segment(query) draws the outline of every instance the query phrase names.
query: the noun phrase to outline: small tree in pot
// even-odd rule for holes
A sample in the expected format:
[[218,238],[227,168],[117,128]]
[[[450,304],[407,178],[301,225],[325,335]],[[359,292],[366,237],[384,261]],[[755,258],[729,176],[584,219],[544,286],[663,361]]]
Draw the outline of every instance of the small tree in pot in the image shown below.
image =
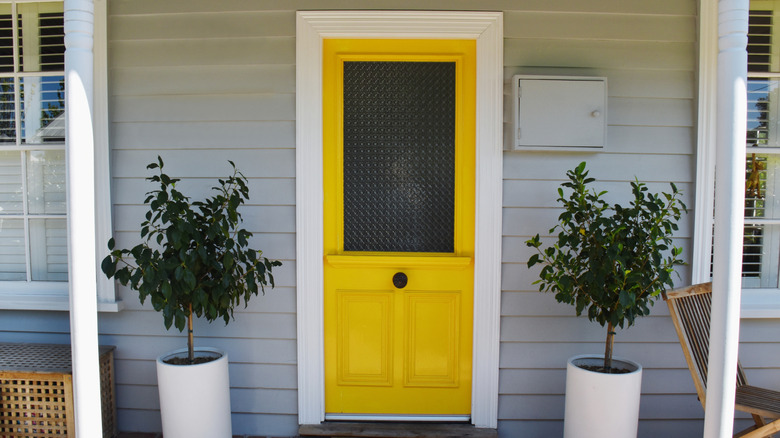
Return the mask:
[[234,307],[243,302],[245,307],[252,295],[257,295],[266,285],[275,286],[271,268],[282,265],[279,261],[272,261],[262,256],[262,252],[248,247],[252,233],[240,227],[242,219],[238,209],[249,197],[248,181],[230,160],[234,172],[227,178],[218,180],[218,185],[212,188],[216,193],[202,201],[192,202],[174,187],[179,180],[163,174],[163,160],[158,156],[157,162],[148,165],[146,169],[159,169],[159,174],[146,179],[160,185],[159,189],[148,192],[144,203],[150,207],[141,226],[142,242],[131,249],[116,249],[113,237],[107,244],[111,252],[102,262],[102,270],[110,278],[115,277],[120,283],[138,291],[141,304],[149,297],[154,310],[162,312],[166,329],[174,326],[181,332],[188,326],[188,363],[194,364],[193,317],[204,317],[210,322],[222,317],[226,324],[232,319]]
[[[612,372],[612,356],[615,328],[633,325],[637,317],[648,315],[657,297],[669,287],[673,286],[672,274],[676,266],[682,265],[682,248],[672,246],[672,235],[678,228],[677,223],[687,209],[681,199],[681,193],[672,182],[672,193],[651,194],[643,183],[632,182],[631,187],[634,198],[626,208],[616,203],[613,207],[601,197],[606,193],[588,189],[588,185],[594,181],[585,169],[586,163],[582,163],[567,173],[569,180],[558,189],[559,201],[564,209],[550,234],[557,234],[557,242],[552,246],[542,249],[542,242],[538,234],[525,243],[537,250],[528,261],[529,268],[539,263],[544,265],[536,282],[540,291],[554,292],[556,301],[573,305],[578,316],[585,313],[589,319],[607,327],[603,372]],[[564,188],[572,190],[566,199]]]

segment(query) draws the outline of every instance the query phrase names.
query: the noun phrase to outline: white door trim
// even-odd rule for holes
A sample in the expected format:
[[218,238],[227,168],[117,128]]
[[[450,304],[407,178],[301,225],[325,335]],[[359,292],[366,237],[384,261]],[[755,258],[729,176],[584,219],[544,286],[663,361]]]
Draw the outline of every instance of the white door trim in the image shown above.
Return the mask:
[[501,12],[371,11],[302,11],[297,13],[296,54],[296,219],[298,396],[299,424],[318,424],[324,420],[323,279],[323,213],[322,98],[322,39],[327,38],[407,38],[474,39],[477,43],[476,189],[473,378],[471,422],[478,427],[497,428],[498,396],[501,246],[503,82],[503,35]]
[[400,415],[354,414],[325,414],[325,420],[342,421],[367,422],[377,422],[381,421],[386,422],[447,422],[451,423],[458,422],[466,422],[470,421],[470,415]]

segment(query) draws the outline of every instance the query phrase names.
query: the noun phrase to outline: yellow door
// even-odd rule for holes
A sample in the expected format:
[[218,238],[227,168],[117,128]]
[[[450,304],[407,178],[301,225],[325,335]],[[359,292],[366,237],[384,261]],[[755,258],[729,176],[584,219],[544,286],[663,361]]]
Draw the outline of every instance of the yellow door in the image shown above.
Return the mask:
[[475,41],[452,40],[336,40],[324,40],[324,183],[325,205],[324,291],[325,403],[326,414],[469,416],[471,406],[475,161]]

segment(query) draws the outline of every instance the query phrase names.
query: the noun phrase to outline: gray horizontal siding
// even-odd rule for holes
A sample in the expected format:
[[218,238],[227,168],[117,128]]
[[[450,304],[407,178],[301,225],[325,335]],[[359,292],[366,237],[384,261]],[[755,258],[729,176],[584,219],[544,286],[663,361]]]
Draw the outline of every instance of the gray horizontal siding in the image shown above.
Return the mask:
[[293,119],[295,110],[293,94],[275,94],[260,93],[254,94],[239,94],[215,99],[218,95],[178,95],[134,96],[118,96],[113,98],[113,119],[114,123],[131,122],[186,122],[283,121]]
[[295,41],[294,37],[235,37],[231,38],[165,39],[124,41],[111,41],[110,50],[114,52],[124,52],[125,56],[113,60],[110,67],[180,67],[221,66],[267,64],[295,64]]
[[[169,95],[186,94],[251,93],[295,93],[295,66],[291,64],[251,64],[231,66],[229,72],[222,66],[199,66],[195,72],[188,66],[157,66],[149,67],[141,66],[120,68],[116,66],[112,72],[112,79],[117,81],[117,87],[113,95],[118,96],[127,95],[131,96],[148,95],[155,95],[163,92]],[[185,74],[187,78],[187,82],[178,82]]]
[[[227,176],[230,169],[227,160],[233,160],[249,180],[250,200],[242,210],[245,227],[255,234],[251,243],[271,258],[282,260],[284,265],[275,271],[276,288],[236,310],[236,318],[231,324],[195,322],[196,344],[221,348],[229,353],[234,434],[293,435],[297,427],[297,392],[295,290],[295,66],[294,11],[221,9],[204,14],[196,3],[178,2],[173,10],[161,11],[151,2],[145,4],[110,2],[110,93],[114,228],[118,245],[126,247],[136,244],[140,222],[147,209],[141,204],[149,188],[145,166],[161,154],[168,174],[181,180],[177,187],[195,200],[208,194],[216,178]],[[100,315],[100,332],[103,340],[117,345],[117,393],[120,430],[160,431],[154,358],[167,351],[186,345],[182,334],[164,329],[160,315],[138,302],[135,292],[122,288],[120,293],[128,305],[123,313]]]
[[[267,148],[271,149],[294,148],[294,137],[295,127],[293,121],[246,121],[238,122],[210,121],[190,122],[186,121],[161,123],[153,121],[113,123],[111,135],[112,144],[129,149],[147,149],[155,145],[164,145],[166,149],[211,149],[218,146],[234,149],[246,149]],[[236,136],[235,132],[244,132],[246,136]]]
[[663,43],[638,41],[570,40],[554,40],[529,38],[527,39],[506,39],[504,59],[506,66],[540,66],[562,68],[588,68],[642,70],[677,70],[692,71],[696,62],[689,56],[695,45],[689,42],[681,42]]
[[[248,182],[252,203],[264,206],[285,207],[294,207],[294,204],[290,204],[290,198],[294,199],[295,187],[295,178],[250,178]],[[113,178],[113,189],[116,193],[114,199],[128,205],[142,205],[145,196],[138,197],[134,196],[151,188],[148,181],[137,178]],[[214,178],[188,178],[177,183],[177,188],[185,193],[195,196],[205,195],[211,192],[214,182]],[[226,161],[223,167],[226,173],[228,168]],[[152,175],[151,171],[148,175]]]
[[[603,0],[591,2],[584,2],[580,0],[559,0],[552,3],[546,0],[490,0],[486,1],[464,0],[449,0],[440,7],[455,10],[498,10],[507,12],[516,11],[565,12],[623,14],[651,14],[693,16],[696,12],[696,4],[692,2],[682,2],[674,0],[659,0],[651,3],[641,0]],[[114,13],[124,15],[176,14],[185,11],[190,13],[270,11],[308,9],[353,9],[357,6],[349,0],[289,0],[283,3],[276,0],[228,0],[215,4],[208,0],[191,0],[185,8],[174,2],[158,2],[154,0],[122,0],[112,4]],[[387,9],[430,10],[437,4],[431,2],[424,4],[414,0],[376,0],[367,5],[360,5],[367,9]]]
[[[672,181],[676,183],[695,181],[690,168],[695,165],[695,158],[690,155],[661,155],[655,154],[639,155],[631,153],[624,154],[620,152],[621,145],[609,145],[606,153],[568,153],[562,152],[549,154],[513,152],[504,154],[504,177],[508,179],[543,180],[553,177],[566,180],[565,172],[575,167],[582,161],[587,161],[591,176],[603,180],[628,182],[637,179],[643,182],[657,182]],[[514,205],[505,205],[505,208],[512,208]]]
[[[232,38],[295,37],[295,16],[287,11],[259,11],[251,10],[236,14],[228,10],[222,10],[212,14],[194,14],[190,12],[176,13],[163,13],[156,15],[149,14],[114,16],[110,21],[113,41],[173,40],[188,39],[222,39],[228,36]],[[137,32],[142,27],[145,32]],[[112,9],[117,12],[118,7]]]
[[[582,11],[510,11],[506,12],[505,77],[517,74],[591,75],[608,77],[607,148],[597,153],[539,153],[507,152],[504,156],[504,219],[500,368],[499,429],[501,436],[545,437],[562,435],[566,359],[574,355],[603,352],[605,329],[576,316],[572,307],[557,303],[551,295],[541,294],[534,283],[540,269],[529,270],[525,264],[532,252],[523,242],[538,232],[548,244],[554,242],[548,231],[555,223],[559,213],[557,187],[566,179],[565,172],[584,160],[609,201],[625,203],[631,196],[628,182],[637,179],[648,184],[652,191],[669,191],[668,181],[675,182],[684,193],[684,201],[692,207],[695,194],[695,61],[696,20],[694,10],[682,10],[695,2],[655,5],[666,10],[648,14],[632,8],[631,1],[618,13],[620,6],[610,4],[615,13],[600,14]],[[703,412],[663,301],[655,306],[653,316],[638,320],[635,327],[617,332],[615,354],[641,362],[644,368],[639,436],[644,437],[685,437],[701,435]],[[685,256],[690,258],[693,212],[683,220],[674,243],[683,247]],[[682,284],[689,278],[689,268],[679,269]]]

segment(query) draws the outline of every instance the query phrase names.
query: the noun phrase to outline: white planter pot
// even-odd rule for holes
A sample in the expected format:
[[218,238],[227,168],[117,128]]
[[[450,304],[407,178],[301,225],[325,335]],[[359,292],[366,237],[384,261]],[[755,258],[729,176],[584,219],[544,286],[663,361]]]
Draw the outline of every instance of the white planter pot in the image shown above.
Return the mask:
[[228,357],[226,353],[215,348],[201,347],[195,349],[195,357],[218,354],[222,356],[218,359],[207,363],[192,365],[171,365],[163,362],[170,357],[187,357],[187,348],[167,353],[157,358],[157,373],[163,432],[164,438],[228,438],[232,436],[228,365]]
[[576,365],[603,365],[603,356],[591,355],[583,355],[570,358],[567,365],[565,411],[564,438],[635,438],[637,434],[641,389],[642,366],[626,359],[613,358],[613,367],[620,367],[634,370],[625,374],[604,374],[580,368]]

